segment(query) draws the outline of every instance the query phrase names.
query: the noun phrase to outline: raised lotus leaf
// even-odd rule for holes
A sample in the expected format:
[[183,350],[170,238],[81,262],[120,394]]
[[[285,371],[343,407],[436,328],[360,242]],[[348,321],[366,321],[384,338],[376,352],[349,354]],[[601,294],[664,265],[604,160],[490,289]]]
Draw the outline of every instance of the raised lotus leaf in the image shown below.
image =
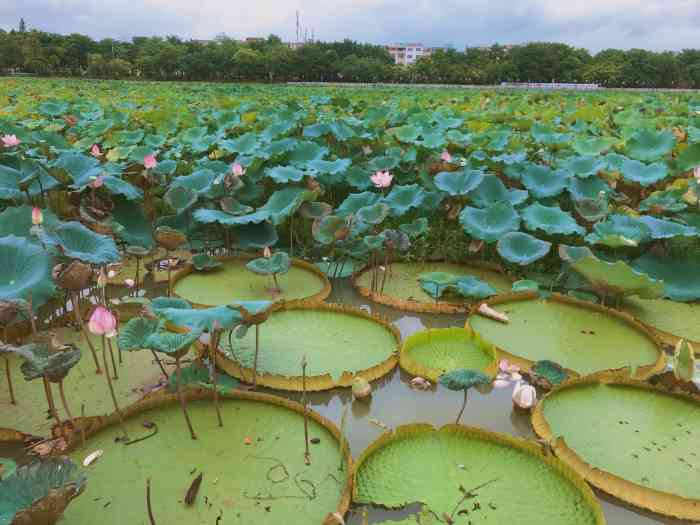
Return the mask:
[[604,295],[625,296],[636,295],[645,299],[651,299],[663,296],[664,292],[663,282],[653,279],[648,275],[637,271],[623,261],[619,260],[613,263],[603,261],[591,255],[572,262],[571,267],[584,276],[595,290]]
[[40,235],[42,241],[48,245],[57,246],[63,254],[69,257],[79,259],[90,264],[106,264],[120,261],[120,255],[113,238],[98,234],[78,222],[72,221],[59,224],[51,230],[44,230]]
[[312,202],[304,202],[299,208],[299,213],[303,218],[310,219],[318,219],[332,214],[333,208],[330,204],[318,201]]
[[607,193],[601,191],[596,198],[582,198],[574,201],[574,206],[578,214],[585,220],[589,222],[596,222],[601,221],[607,217],[610,211],[609,199]]
[[447,272],[438,272],[440,271],[421,274],[418,278],[422,288],[429,296],[436,299],[442,296],[456,282],[457,276]]
[[595,224],[592,232],[585,237],[586,241],[591,244],[604,244],[612,247],[621,246],[634,246],[640,243],[647,242],[651,237],[649,229],[645,224],[638,219],[631,216],[616,214],[608,217],[605,221]]
[[469,195],[471,203],[478,207],[487,207],[500,201],[510,202],[514,206],[521,204],[527,200],[529,194],[527,190],[513,189],[508,189],[496,175],[483,175],[482,181]]
[[367,191],[360,193],[351,193],[336,210],[336,215],[343,217],[356,214],[361,209],[373,205],[379,201],[381,197],[379,194]]
[[74,260],[68,264],[60,264],[55,266],[52,271],[52,275],[55,281],[62,289],[74,292],[79,292],[87,288],[90,281],[93,276],[93,270],[91,266],[78,260]]
[[678,167],[682,170],[691,170],[700,165],[700,143],[696,143],[690,145],[681,152],[678,157],[677,160]]
[[314,223],[312,230],[313,235],[315,240],[322,244],[332,244],[338,241],[343,240],[347,237],[350,232],[347,221],[344,217],[332,215],[324,217]]
[[435,185],[441,190],[452,196],[466,195],[474,190],[481,184],[484,179],[484,174],[481,170],[468,169],[467,168],[454,172],[440,172],[435,177]]
[[389,193],[383,200],[390,208],[393,216],[400,217],[413,208],[417,208],[421,206],[425,192],[419,184],[412,184],[403,186],[399,185],[395,185]]
[[284,252],[276,252],[270,257],[263,257],[255,259],[246,264],[246,267],[251,271],[255,273],[264,275],[283,274],[287,273],[291,266],[291,260],[288,254]]
[[648,164],[635,160],[629,159],[623,163],[621,172],[624,178],[629,181],[637,183],[643,186],[649,186],[657,183],[668,177],[668,168],[665,163],[659,162]]
[[219,205],[222,211],[231,215],[237,216],[244,215],[251,213],[254,209],[249,206],[245,205],[241,203],[237,200],[232,197],[224,197],[219,201]]
[[187,241],[187,238],[185,234],[172,228],[165,226],[161,226],[156,229],[154,236],[157,243],[168,251],[174,251]]
[[530,369],[530,372],[536,374],[539,378],[543,378],[551,386],[556,386],[568,379],[568,374],[564,368],[556,362],[549,360],[541,360],[534,363]]
[[588,256],[593,256],[593,252],[587,247],[583,246],[572,246],[561,244],[558,247],[558,253],[562,261],[569,263],[579,260]]
[[201,332],[194,330],[184,333],[175,333],[162,330],[151,334],[143,340],[143,349],[145,349],[175,356],[180,356],[187,352],[191,345],[199,339]]
[[601,192],[607,194],[612,193],[612,189],[605,180],[599,177],[591,177],[583,179],[576,177],[569,178],[569,180],[567,189],[574,200],[589,199],[594,199],[598,198]]
[[[18,206],[5,208],[0,214],[0,237],[11,235],[19,237],[30,237],[32,230],[32,207],[27,205]],[[43,221],[42,227],[49,228],[53,228],[60,222],[58,218],[49,208],[42,209]]]
[[154,246],[153,234],[151,223],[146,217],[143,207],[136,202],[124,200],[115,200],[115,206],[112,213],[112,228],[115,235],[128,244],[141,246],[150,250]]
[[466,233],[473,237],[490,243],[498,241],[506,233],[518,230],[520,226],[520,217],[517,212],[511,204],[501,201],[483,209],[471,207],[465,207],[460,214],[460,221]]
[[0,299],[7,301],[28,299],[30,294],[34,308],[41,306],[54,294],[55,286],[52,280],[53,258],[37,244],[30,242],[26,238],[10,236],[0,238],[0,266],[3,270],[0,274]]
[[483,299],[497,294],[497,290],[488,283],[474,276],[460,276],[455,279],[454,285],[455,291],[460,295],[468,298],[479,299]]
[[292,166],[276,166],[266,170],[265,173],[268,177],[272,178],[276,183],[285,184],[292,182],[300,182],[308,173],[302,170]]
[[[180,386],[184,387],[188,385],[192,385],[198,388],[211,388],[211,379],[209,367],[196,361],[188,366],[182,367],[181,372],[182,382]],[[222,392],[228,392],[238,387],[240,382],[226,374],[218,373],[216,377],[217,388]],[[177,373],[173,373],[169,376],[168,385],[168,390],[175,393],[178,380]]]
[[700,233],[699,229],[671,220],[661,219],[646,215],[638,217],[638,221],[647,227],[652,239],[669,239],[675,237],[697,237]]
[[696,372],[696,362],[695,353],[692,345],[687,340],[681,339],[675,346],[673,358],[673,372],[676,379],[682,381],[689,382],[693,380]]
[[597,156],[572,156],[565,160],[561,165],[564,170],[574,177],[581,178],[588,178],[598,174],[605,166],[604,162]]
[[273,246],[278,242],[278,235],[277,230],[273,225],[268,222],[263,222],[259,224],[247,224],[234,227],[232,230],[240,249],[261,249],[266,247]]
[[272,194],[264,206],[258,209],[256,214],[264,213],[266,219],[269,219],[276,226],[281,224],[290,216],[305,202],[310,201],[315,199],[316,194],[303,188],[292,187],[288,187],[276,191]]
[[406,143],[411,143],[416,141],[421,134],[421,130],[417,127],[412,125],[406,125],[399,127],[394,130],[394,136],[400,141]]
[[557,196],[562,193],[567,186],[569,177],[568,173],[562,170],[555,171],[546,166],[533,164],[527,164],[521,177],[521,181],[533,196],[539,199]]
[[528,265],[546,256],[549,252],[551,248],[551,243],[538,239],[531,235],[521,232],[508,232],[497,242],[497,250],[499,255],[510,262],[522,265]]
[[[120,328],[118,338],[118,344],[121,351],[134,351],[141,350],[146,348],[146,340],[159,330],[159,320],[143,317],[136,317],[129,320],[125,325]],[[166,309],[164,304],[162,309]]]
[[599,155],[605,151],[610,149],[615,143],[617,139],[609,138],[605,138],[597,137],[588,139],[583,137],[578,137],[572,144],[573,149],[580,155]]
[[171,186],[164,196],[164,201],[179,214],[190,209],[197,202],[198,198],[197,192],[185,186]]
[[662,131],[658,132],[647,129],[640,129],[631,136],[627,143],[627,150],[632,158],[644,161],[653,161],[658,160],[668,154],[674,147],[676,142],[673,133],[669,131]]
[[668,190],[654,192],[640,203],[638,207],[639,211],[645,211],[660,210],[664,212],[677,212],[682,211],[688,208],[688,204],[682,200],[685,193],[685,189],[670,189]]
[[378,202],[374,204],[360,209],[355,215],[357,219],[365,223],[374,225],[382,223],[388,215],[390,210],[389,206],[383,202]]
[[265,321],[269,316],[271,312],[271,308],[274,304],[272,301],[262,300],[256,301],[236,301],[227,306],[237,311],[242,315],[244,323],[248,325],[258,324]]
[[215,172],[209,169],[199,169],[189,175],[179,176],[173,179],[170,188],[183,187],[187,188],[193,191],[199,196],[210,198],[215,198],[223,196],[224,189],[222,184],[216,184],[219,175]]
[[478,370],[468,369],[456,369],[440,376],[439,380],[440,384],[454,391],[463,391],[475,387],[485,387],[490,385],[492,381],[491,377]]
[[52,525],[58,522],[67,506],[84,491],[87,478],[78,471],[77,466],[67,458],[49,458],[18,467],[14,475],[1,479],[0,484],[0,525],[22,525],[43,524]]
[[374,251],[380,250],[384,247],[386,238],[383,233],[376,235],[366,235],[363,239],[364,244],[366,245],[369,250]]
[[675,301],[690,302],[700,299],[700,264],[697,260],[666,256],[662,257],[651,253],[647,253],[630,263],[634,269],[647,274],[654,279],[664,281],[664,296]]
[[194,267],[197,271],[209,271],[217,268],[223,265],[221,262],[213,258],[206,253],[198,253],[192,257],[192,263]]
[[194,211],[193,216],[198,223],[207,224],[218,223],[225,226],[253,225],[262,223],[268,219],[267,213],[250,213],[251,210],[247,213],[243,215],[235,215],[224,211],[213,209],[201,208]]
[[46,376],[51,382],[58,382],[62,381],[73,367],[77,365],[81,358],[81,349],[70,346],[66,346],[56,349],[51,349],[48,344],[42,343],[24,345],[18,352],[25,360],[21,367],[25,380],[29,381]]
[[541,230],[549,234],[559,234],[566,235],[575,233],[581,235],[587,231],[584,228],[577,224],[574,218],[568,213],[556,206],[550,207],[544,206],[539,203],[535,203],[522,210],[521,215],[524,222],[528,229],[532,231]]
[[407,234],[411,238],[416,238],[421,236],[428,232],[429,228],[429,222],[427,218],[421,217],[410,223],[406,223],[399,226],[399,230]]
[[284,139],[277,141],[277,150],[272,153],[291,151],[289,158],[290,162],[297,163],[302,166],[311,161],[323,158],[328,153],[328,149],[314,142],[308,141],[298,141],[294,139]]

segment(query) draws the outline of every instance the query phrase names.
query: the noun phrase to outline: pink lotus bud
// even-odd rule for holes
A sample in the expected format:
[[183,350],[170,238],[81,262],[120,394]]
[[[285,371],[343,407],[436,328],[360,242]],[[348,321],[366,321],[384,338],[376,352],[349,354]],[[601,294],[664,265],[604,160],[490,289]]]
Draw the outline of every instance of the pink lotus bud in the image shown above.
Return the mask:
[[441,160],[444,162],[448,163],[452,162],[452,157],[448,150],[444,150],[441,155]]
[[96,158],[101,157],[103,154],[98,144],[93,144],[92,148],[91,149],[91,155]]
[[155,157],[155,155],[151,154],[144,156],[143,164],[146,169],[152,169],[156,167],[157,165],[157,161]]
[[528,384],[518,383],[514,389],[512,397],[513,403],[518,407],[522,409],[531,409],[537,402],[537,394],[535,388]]
[[11,135],[3,135],[0,139],[0,140],[5,147],[13,147],[17,146],[22,142],[16,137],[17,136],[13,134]]
[[88,327],[90,332],[94,335],[112,337],[116,336],[117,321],[113,314],[106,308],[102,306],[98,306],[93,312],[89,320]]
[[266,246],[263,251],[263,256],[266,258],[270,258],[272,254],[270,248]]
[[42,225],[43,221],[43,214],[40,208],[36,207],[35,206],[32,210],[32,223],[34,226],[38,226]]
[[694,170],[694,178],[698,180],[700,183],[700,166],[697,166]]
[[370,179],[376,188],[386,188],[390,186],[392,182],[393,178],[389,171],[377,171],[375,174],[370,176]]
[[231,170],[232,174],[238,177],[239,177],[243,176],[246,172],[245,168],[241,165],[238,163],[234,163],[231,168]]

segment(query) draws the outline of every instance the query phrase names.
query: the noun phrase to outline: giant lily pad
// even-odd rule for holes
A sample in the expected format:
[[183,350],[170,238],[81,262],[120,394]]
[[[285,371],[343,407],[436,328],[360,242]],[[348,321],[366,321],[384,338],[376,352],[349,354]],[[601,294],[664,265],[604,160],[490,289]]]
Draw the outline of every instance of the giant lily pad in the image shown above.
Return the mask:
[[[398,332],[390,325],[360,310],[338,305],[327,305],[322,303],[308,306],[288,306],[273,312],[259,330],[258,384],[286,390],[302,390],[301,365],[303,357],[307,362],[307,390],[321,390],[342,386],[350,386],[355,375],[371,380],[381,377],[394,368],[397,362],[396,352],[399,341]],[[244,337],[233,342],[231,347],[222,345],[217,356],[217,364],[230,375],[252,383],[256,336],[249,330]]]
[[112,238],[107,236],[98,234],[87,228],[78,222],[66,222],[42,234],[42,240],[46,243],[59,247],[62,253],[69,257],[82,260],[84,262],[95,264],[105,264],[119,261],[120,255]]
[[[158,523],[212,524],[217,520],[234,523],[243,515],[254,523],[270,525],[281,522],[297,525],[322,522],[325,516],[333,512],[345,513],[349,504],[349,466],[348,447],[333,424],[309,410],[308,425],[309,439],[314,440],[311,450],[312,470],[304,462],[304,421],[302,405],[263,394],[234,392],[220,394],[220,406],[224,429],[218,427],[216,414],[209,391],[186,392],[189,416],[199,433],[199,439],[193,442],[185,432],[175,395],[164,395],[127,408],[125,425],[130,436],[149,435],[141,423],[151,420],[158,428],[158,437],[141,441],[135,446],[124,446],[113,439],[121,434],[115,417],[98,422],[97,429],[88,439],[88,450],[104,450],[103,456],[90,467],[90,478],[85,494],[74,502],[65,514],[65,523],[90,523],[98,512],[103,525],[143,522],[146,510],[132,503],[144,499],[145,477],[151,478],[152,509]],[[191,506],[173,503],[166,494],[184,494],[200,471],[204,475],[199,495]],[[87,452],[77,446],[70,454],[75,461],[82,461]],[[173,461],[173,451],[193,465],[183,468],[183,461]],[[260,498],[279,498],[261,502]],[[194,465],[198,472],[191,472]]]
[[640,377],[647,377],[664,366],[663,354],[656,340],[638,323],[629,316],[591,304],[554,294],[549,300],[534,298],[537,294],[531,294],[532,299],[520,298],[494,305],[508,316],[509,322],[504,324],[479,315],[472,315],[467,324],[485,339],[521,361],[523,367],[542,360],[553,361],[578,374],[585,374],[608,369],[616,369],[632,366]]
[[30,242],[26,238],[10,236],[0,238],[0,266],[3,270],[0,274],[0,299],[5,300],[21,299],[26,300],[30,294],[35,308],[42,305],[54,294],[55,286],[52,278],[53,258],[37,244]]
[[681,338],[691,341],[697,353],[700,353],[700,324],[690,321],[700,316],[700,303],[696,302],[683,303],[664,299],[653,299],[649,300],[636,297],[627,297],[623,303],[623,309],[631,315],[652,329],[665,343],[674,344]]
[[481,370],[491,375],[495,374],[496,362],[496,356],[494,347],[472,331],[464,328],[445,328],[443,329],[431,329],[417,332],[410,336],[403,342],[400,353],[400,366],[410,374],[423,377],[435,383],[441,375],[456,369],[466,369]]
[[[462,275],[470,275],[491,286],[497,294],[509,291],[511,287],[510,280],[497,270],[487,267],[468,264],[464,265],[440,262],[432,263],[398,263],[392,264],[385,280],[383,289],[372,295],[372,299],[380,303],[411,311],[432,312],[452,312],[465,311],[467,307],[463,299],[451,295],[444,298],[446,302],[435,303],[434,290],[425,290],[420,281],[421,276],[435,272],[447,273],[451,278]],[[354,279],[353,283],[363,295],[370,296],[371,271],[366,271],[361,273]],[[455,279],[450,279],[451,284]]]
[[[547,441],[562,437],[554,442],[553,451],[596,487],[624,501],[662,514],[692,521],[700,521],[700,497],[696,464],[697,446],[696,436],[700,433],[700,403],[696,397],[676,395],[655,388],[646,383],[636,382],[603,374],[566,383],[553,391],[538,405],[533,416],[533,425],[537,433]],[[613,450],[609,443],[617,444]]]
[[249,260],[233,258],[225,258],[220,261],[224,263],[217,271],[209,273],[191,272],[191,268],[186,268],[178,272],[174,278],[174,293],[196,305],[218,306],[226,305],[235,300],[267,300],[272,299],[287,300],[307,298],[325,298],[330,291],[330,285],[323,273],[310,264],[299,261],[293,261],[288,273],[278,278],[281,290],[277,293],[274,289],[271,278],[265,275],[255,275],[245,267]]
[[490,243],[498,241],[503,235],[509,232],[518,230],[520,225],[520,217],[517,212],[510,203],[501,201],[483,209],[471,207],[465,207],[460,214],[460,221],[466,233],[472,237],[478,239],[483,240]]
[[[542,454],[538,446],[515,438],[475,428],[451,425],[436,430],[429,425],[414,424],[402,426],[382,436],[368,447],[358,460],[354,480],[354,501],[361,504],[374,504],[392,508],[400,508],[416,502],[424,504],[434,516],[449,517],[455,523],[465,522],[465,516],[478,513],[479,520],[497,523],[509,522],[516,515],[519,524],[530,525],[545,523],[549,525],[603,525],[605,520],[596,499],[586,484],[559,460]],[[528,504],[524,504],[517,498],[505,497],[518,493]]]
[[[52,330],[60,341],[80,350],[83,356],[63,380],[68,403],[74,415],[80,414],[83,410],[86,416],[104,416],[112,413],[114,409],[105,380],[104,375],[95,373],[95,365],[89,348],[80,333],[71,328],[56,328]],[[14,388],[18,405],[3,405],[3,426],[39,435],[48,435],[53,421],[46,419],[46,404],[44,390],[41,381],[23,381],[21,370],[24,361],[20,356],[10,355],[9,360],[12,373],[15,377]],[[162,374],[151,354],[146,352],[129,354],[123,352],[121,365],[116,354],[118,350],[116,340],[112,340],[119,379],[113,382],[118,401],[122,407],[138,400],[157,383]],[[0,385],[0,399],[8,399],[7,383],[3,381]],[[95,348],[100,349],[101,341],[99,337],[89,336]],[[56,406],[61,419],[67,419],[60,402]]]

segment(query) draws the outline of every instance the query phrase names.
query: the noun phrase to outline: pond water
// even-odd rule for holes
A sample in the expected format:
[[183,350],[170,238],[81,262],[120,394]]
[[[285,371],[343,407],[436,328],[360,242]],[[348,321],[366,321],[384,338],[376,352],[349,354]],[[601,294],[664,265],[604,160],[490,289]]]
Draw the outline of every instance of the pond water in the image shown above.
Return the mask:
[[[312,408],[339,425],[346,405],[350,405],[346,421],[345,433],[355,458],[373,441],[385,431],[380,425],[384,424],[390,428],[414,422],[430,423],[436,426],[454,422],[462,400],[462,394],[439,386],[428,391],[419,391],[411,389],[408,384],[411,378],[397,367],[391,374],[373,383],[373,394],[370,402],[353,401],[349,388],[309,394],[309,401]],[[473,389],[469,392],[469,400],[461,421],[465,425],[476,426],[525,438],[533,438],[528,416],[512,410],[511,389],[494,389],[491,393],[483,395]],[[408,313],[372,303],[357,293],[347,280],[335,279],[333,283],[333,292],[327,301],[369,307],[373,313],[395,323],[404,337],[424,328],[459,327],[464,325],[464,315],[437,315]],[[597,491],[608,525],[622,525],[681,524],[686,522],[666,518],[634,509]],[[407,510],[393,511],[377,508],[367,508],[369,524],[389,519],[400,519],[411,513]],[[348,525],[358,525],[362,523],[362,507],[353,507],[346,518]],[[301,395],[293,393],[281,393],[285,396],[298,401]]]

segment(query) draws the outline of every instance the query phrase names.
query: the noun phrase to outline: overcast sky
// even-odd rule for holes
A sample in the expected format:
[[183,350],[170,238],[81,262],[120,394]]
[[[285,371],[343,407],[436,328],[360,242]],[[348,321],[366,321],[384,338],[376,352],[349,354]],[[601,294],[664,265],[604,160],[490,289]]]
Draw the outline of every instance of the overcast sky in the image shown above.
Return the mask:
[[300,10],[302,27],[308,27],[321,40],[351,39],[376,43],[416,41],[434,45],[452,44],[461,49],[466,45],[513,44],[531,41],[560,41],[595,51],[610,47],[626,49],[636,47],[656,50],[692,48],[700,48],[700,0],[334,0],[0,0],[0,27],[7,29],[17,26],[20,17],[24,17],[29,28],[61,33],[79,32],[99,39],[107,37],[129,39],[133,36],[167,35],[174,34],[187,38],[207,39],[223,33],[235,38],[276,34],[286,41],[295,38],[295,11]]

